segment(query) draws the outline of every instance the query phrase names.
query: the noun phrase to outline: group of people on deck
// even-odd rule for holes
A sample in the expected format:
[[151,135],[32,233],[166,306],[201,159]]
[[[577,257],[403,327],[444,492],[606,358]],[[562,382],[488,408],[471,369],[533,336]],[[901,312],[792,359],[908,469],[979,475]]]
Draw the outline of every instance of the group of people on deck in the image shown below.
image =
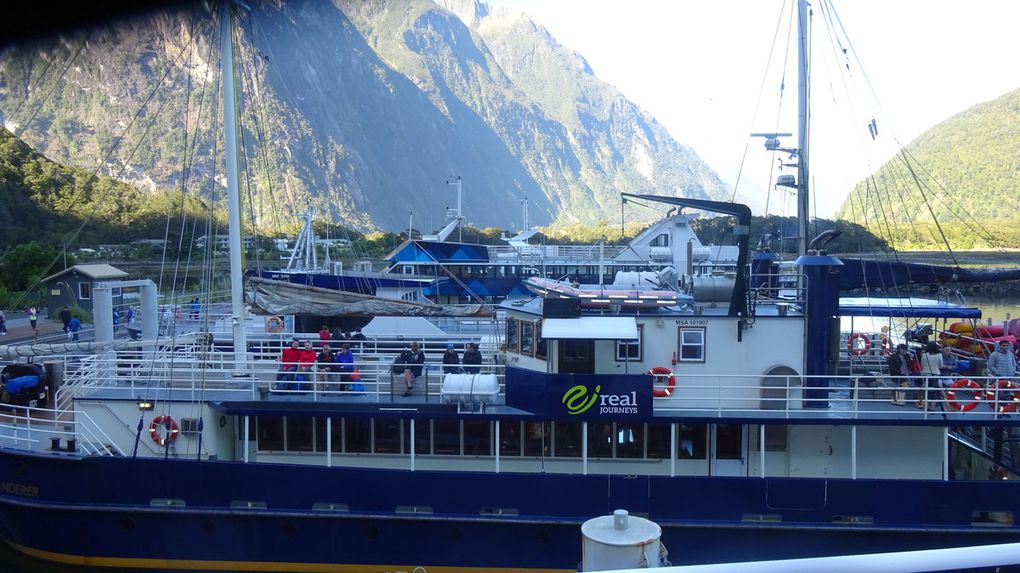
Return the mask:
[[308,391],[313,376],[312,369],[316,370],[319,382],[323,385],[322,390],[338,389],[342,391],[359,390],[353,382],[356,375],[353,353],[348,342],[342,343],[338,351],[334,352],[329,342],[322,342],[319,353],[313,349],[310,341],[295,339],[291,341],[290,347],[284,349],[281,356],[281,367],[276,380],[286,382],[277,389],[304,391]]
[[[443,355],[443,373],[448,374],[462,373],[475,374],[480,373],[482,358],[476,343],[468,342],[464,348],[463,362],[453,343],[448,343],[446,350]],[[402,396],[407,397],[412,396],[415,380],[422,374],[425,357],[417,342],[412,342],[408,348],[403,350],[395,359],[393,372],[396,374],[402,372],[405,385],[405,390]]]
[[[294,338],[288,347],[283,350],[280,359],[281,365],[276,379],[280,383],[276,389],[286,390],[307,391],[316,372],[321,390],[360,391],[364,388],[358,382],[360,375],[354,363],[354,354],[351,347],[352,342],[339,340],[339,349],[334,351],[333,345],[335,330],[331,332],[326,326],[319,331],[321,351],[317,352],[312,348],[312,341]],[[411,396],[416,381],[423,373],[426,357],[417,342],[411,342],[409,346],[401,351],[393,362],[392,374],[400,375],[404,383],[403,397]],[[476,342],[466,342],[462,358],[454,344],[449,343],[443,355],[443,373],[448,374],[478,374],[481,370],[483,359]],[[366,340],[365,336],[358,331],[352,335],[351,340],[356,341]]]
[[[913,356],[906,344],[898,344],[895,351],[888,356],[887,364],[890,376],[902,387],[909,388],[919,387],[919,390],[904,390],[894,392],[892,401],[893,405],[904,405],[909,401],[914,401],[915,408],[932,410],[941,409],[941,391],[952,384],[954,374],[960,372],[960,358],[954,354],[950,346],[940,346],[933,342],[925,342],[922,353]],[[997,343],[995,350],[989,354],[986,366],[988,376],[1012,382],[1017,373],[1017,359],[1010,341],[1002,340]],[[993,390],[993,385],[989,385],[989,390]]]

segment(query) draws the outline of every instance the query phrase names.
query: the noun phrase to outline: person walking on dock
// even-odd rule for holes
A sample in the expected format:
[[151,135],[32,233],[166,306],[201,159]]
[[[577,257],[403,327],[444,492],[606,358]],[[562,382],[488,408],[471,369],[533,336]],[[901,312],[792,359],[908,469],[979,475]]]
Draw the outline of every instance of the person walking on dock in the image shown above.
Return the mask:
[[27,314],[30,321],[31,328],[33,331],[37,331],[37,327],[38,313],[36,307],[32,306],[27,310]]

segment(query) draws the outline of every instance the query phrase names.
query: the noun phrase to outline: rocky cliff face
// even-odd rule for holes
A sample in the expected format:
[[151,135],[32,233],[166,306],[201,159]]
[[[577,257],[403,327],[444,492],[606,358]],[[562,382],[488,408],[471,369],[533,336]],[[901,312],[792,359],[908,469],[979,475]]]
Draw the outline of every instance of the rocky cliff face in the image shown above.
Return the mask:
[[[598,80],[581,56],[566,49],[527,17],[468,0],[426,1],[338,0],[334,2],[264,2],[239,19],[237,65],[246,179],[241,186],[261,227],[287,226],[292,212],[311,207],[361,229],[405,229],[411,212],[417,228],[429,231],[443,223],[443,210],[457,200],[445,181],[451,174],[464,177],[464,215],[477,226],[519,227],[521,199],[527,197],[532,224],[587,222],[616,218],[621,190],[717,199],[725,197],[722,182],[690,149],[674,140],[662,126],[610,86]],[[9,128],[48,157],[86,169],[96,169],[155,191],[186,190],[216,199],[221,193],[216,181],[223,147],[208,119],[220,114],[216,17],[197,7],[158,14],[61,37],[58,41],[16,47],[0,54],[0,109]]]

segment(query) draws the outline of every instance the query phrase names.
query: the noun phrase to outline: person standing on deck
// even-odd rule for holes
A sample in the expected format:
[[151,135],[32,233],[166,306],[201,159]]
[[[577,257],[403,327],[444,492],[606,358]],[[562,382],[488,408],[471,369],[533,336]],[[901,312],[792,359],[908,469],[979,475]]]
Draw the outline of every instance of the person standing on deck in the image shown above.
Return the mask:
[[79,341],[79,331],[81,330],[82,326],[80,319],[75,314],[70,320],[67,327],[68,331],[68,336],[70,340],[75,341]]
[[464,372],[471,374],[476,374],[480,372],[480,366],[482,362],[482,357],[479,351],[476,343],[470,342],[465,345],[465,349],[462,362],[464,366]]
[[[887,363],[890,377],[892,377],[894,385],[901,387],[907,387],[911,385],[910,379],[911,371],[911,361],[908,352],[908,346],[902,343],[897,346],[896,352],[889,356]],[[906,392],[902,390],[893,391],[893,398],[891,403],[895,405],[904,405]]]
[[59,317],[63,325],[63,332],[68,334],[69,330],[69,324],[72,317],[71,312],[66,304],[63,310],[59,313]]
[[[933,342],[929,342],[925,348],[925,352],[922,356],[920,362],[922,367],[923,381],[923,386],[927,388],[936,388],[939,386],[938,379],[942,369],[942,357],[937,344]],[[935,409],[935,404],[932,400],[937,400],[936,392],[931,390],[921,391],[921,393],[916,404],[919,409]]]
[[31,306],[27,311],[28,319],[29,317],[31,327],[34,332],[37,328],[38,312],[35,306]]
[[989,355],[987,362],[987,369],[989,376],[996,378],[993,380],[987,380],[987,386],[988,392],[992,392],[997,402],[999,397],[997,394],[998,387],[997,382],[1002,379],[1012,382],[1016,374],[1017,366],[1016,357],[1012,350],[1010,341],[1002,340],[998,344],[996,350]]

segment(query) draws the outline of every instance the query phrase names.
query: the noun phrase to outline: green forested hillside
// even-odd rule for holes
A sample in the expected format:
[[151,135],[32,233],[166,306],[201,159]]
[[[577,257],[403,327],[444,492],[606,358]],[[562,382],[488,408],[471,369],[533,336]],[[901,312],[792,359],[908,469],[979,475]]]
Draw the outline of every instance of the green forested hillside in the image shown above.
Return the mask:
[[[169,212],[177,220],[182,208],[179,193],[150,193],[106,177],[93,178],[91,173],[55,163],[35,152],[7,130],[0,128],[0,250],[32,241],[59,246],[67,244],[69,249],[106,243],[125,243],[142,238],[163,238]],[[186,196],[183,208],[188,217],[204,218],[208,210],[203,202],[192,196]],[[176,242],[176,226],[171,225],[171,244]]]
[[882,167],[869,179],[858,184],[836,216],[861,224],[889,240],[890,244],[899,249],[944,247],[938,228],[932,221],[937,220],[952,248],[1020,248],[1020,233],[1015,222],[1020,209],[1020,89],[992,101],[977,105],[928,130]]

